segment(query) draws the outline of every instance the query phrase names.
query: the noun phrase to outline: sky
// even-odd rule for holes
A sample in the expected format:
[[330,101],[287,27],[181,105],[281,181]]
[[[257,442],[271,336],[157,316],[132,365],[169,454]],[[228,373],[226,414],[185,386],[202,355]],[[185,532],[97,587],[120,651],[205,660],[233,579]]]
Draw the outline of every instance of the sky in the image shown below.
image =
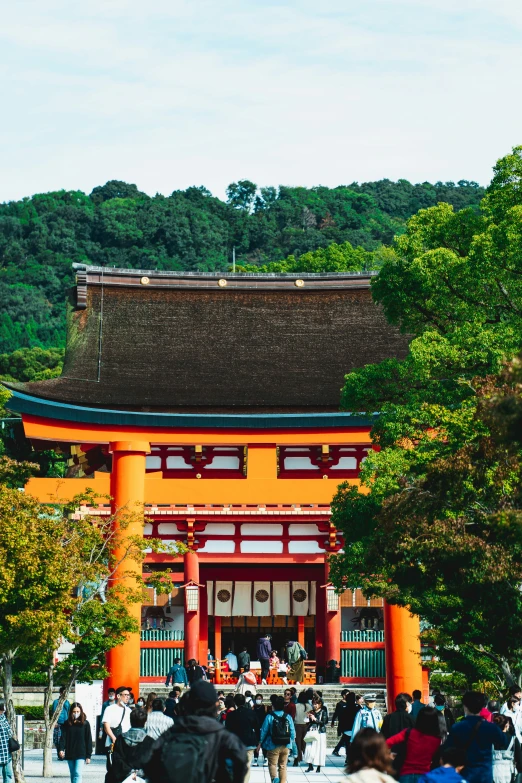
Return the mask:
[[2,4],[0,35],[0,202],[57,189],[89,191],[113,178],[133,183],[151,195],[202,184],[222,198],[229,183],[246,177],[259,185],[337,185],[387,178],[406,178],[413,182],[468,179],[488,184],[495,161],[522,142],[522,103],[519,90],[522,71],[522,3],[518,0],[299,0],[284,2],[257,0],[18,0]]

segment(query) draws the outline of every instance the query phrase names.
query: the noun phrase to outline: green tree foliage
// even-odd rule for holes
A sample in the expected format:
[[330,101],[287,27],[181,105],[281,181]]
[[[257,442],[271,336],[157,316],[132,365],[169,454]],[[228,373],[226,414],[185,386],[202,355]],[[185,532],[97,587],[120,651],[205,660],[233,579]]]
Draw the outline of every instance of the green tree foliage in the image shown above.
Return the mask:
[[204,187],[193,187],[167,195],[146,196],[134,185],[115,180],[95,188],[89,196],[79,191],[51,192],[0,205],[0,353],[8,353],[24,347],[63,348],[65,333],[65,289],[73,283],[72,262],[127,268],[215,271],[228,269],[234,246],[239,264],[261,265],[304,255],[336,244],[371,251],[387,243],[404,230],[405,220],[421,206],[432,206],[442,199],[459,207],[477,208],[484,191],[473,183],[412,185],[406,181],[356,184],[334,188],[265,187],[259,190],[250,180],[240,180],[227,188],[227,203],[215,197]]
[[484,676],[476,661],[489,656],[509,682],[512,668],[522,671],[522,610],[518,561],[522,553],[520,478],[520,376],[513,358],[522,348],[522,148],[517,148],[498,163],[479,214],[467,208],[457,211],[443,204],[421,211],[408,221],[407,230],[395,243],[395,257],[386,261],[373,285],[374,298],[381,303],[389,320],[413,336],[405,361],[390,360],[348,374],[341,401],[344,410],[380,412],[371,437],[381,450],[368,457],[362,474],[363,494],[346,485],[340,488],[334,503],[334,520],[347,535],[346,553],[336,558],[333,567],[337,585],[362,586],[367,594],[381,594],[394,603],[410,607],[430,623],[429,639],[472,680]]

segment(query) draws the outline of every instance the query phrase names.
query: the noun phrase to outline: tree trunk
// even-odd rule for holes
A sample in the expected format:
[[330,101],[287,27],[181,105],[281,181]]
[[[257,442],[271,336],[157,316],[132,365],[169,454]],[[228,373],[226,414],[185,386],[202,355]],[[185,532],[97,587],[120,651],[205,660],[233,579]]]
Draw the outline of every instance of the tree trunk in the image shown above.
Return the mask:
[[64,704],[68,696],[70,690],[73,686],[79,673],[77,667],[72,667],[70,676],[68,681],[59,695],[57,706],[51,716],[53,690],[54,684],[54,662],[50,662],[47,671],[47,681],[44,693],[44,722],[45,728],[44,743],[43,766],[43,777],[53,777],[52,768],[53,733]]
[[[3,688],[7,719],[10,725],[13,737],[22,744],[24,738],[18,738],[16,714],[14,708],[13,697],[12,671],[14,655],[12,651],[8,651],[2,658],[2,672]],[[25,779],[21,764],[21,750],[12,754],[13,769],[16,783],[24,783]]]
[[45,728],[43,760],[43,769],[42,773],[43,777],[52,777],[52,759],[53,737],[54,728],[57,722],[59,714],[58,707],[61,711],[60,703],[52,716],[50,715],[52,694],[54,682],[54,664],[50,663],[47,670],[47,681],[44,693],[44,724]]

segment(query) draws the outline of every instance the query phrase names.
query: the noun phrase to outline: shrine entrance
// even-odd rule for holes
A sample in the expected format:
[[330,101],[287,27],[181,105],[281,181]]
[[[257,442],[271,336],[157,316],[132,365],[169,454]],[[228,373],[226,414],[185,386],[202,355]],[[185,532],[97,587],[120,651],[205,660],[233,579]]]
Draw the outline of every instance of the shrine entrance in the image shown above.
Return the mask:
[[[268,617],[221,617],[222,656],[230,649],[237,654],[246,646],[252,660],[256,660],[257,639],[269,633],[272,638],[272,648],[276,650],[279,658],[285,657],[284,651],[287,641],[298,640],[298,616],[280,616]],[[314,616],[304,617],[304,645],[310,659],[316,659],[315,648],[316,641]],[[214,639],[215,618],[209,616],[209,638]]]

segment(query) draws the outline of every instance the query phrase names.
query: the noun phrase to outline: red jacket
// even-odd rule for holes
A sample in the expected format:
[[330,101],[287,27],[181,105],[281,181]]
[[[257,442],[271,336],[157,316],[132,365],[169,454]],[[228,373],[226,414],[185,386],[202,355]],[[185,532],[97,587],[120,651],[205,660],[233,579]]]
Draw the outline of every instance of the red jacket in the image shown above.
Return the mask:
[[[430,771],[432,760],[434,755],[441,743],[441,738],[423,734],[414,728],[409,731],[405,760],[400,771],[400,775],[419,774],[424,774]],[[387,745],[391,747],[406,740],[408,729],[404,730],[386,740]]]

